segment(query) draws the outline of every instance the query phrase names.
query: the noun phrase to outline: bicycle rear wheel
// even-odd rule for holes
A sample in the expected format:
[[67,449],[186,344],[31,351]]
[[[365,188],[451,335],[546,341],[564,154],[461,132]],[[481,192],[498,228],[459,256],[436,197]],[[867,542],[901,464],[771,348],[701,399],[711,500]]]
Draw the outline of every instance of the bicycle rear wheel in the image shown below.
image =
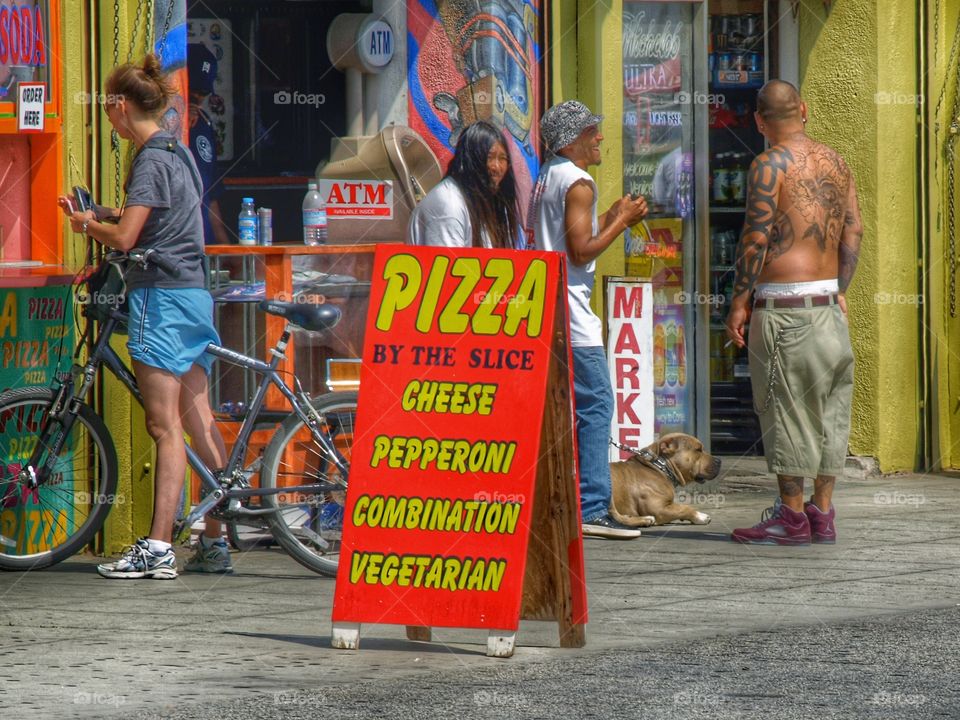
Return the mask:
[[[82,405],[59,454],[51,458],[49,449],[63,429],[62,423],[47,416],[55,393],[50,388],[34,387],[9,391],[0,395],[0,570],[28,570],[44,568],[68,558],[83,548],[102,526],[115,499],[118,475],[115,447],[107,428],[90,407]],[[28,466],[36,448],[42,449],[37,466],[51,470],[34,483],[35,469]]]
[[[266,516],[275,539],[292,557],[305,566],[323,575],[335,576],[339,559],[347,477],[315,438],[310,430],[295,413],[283,421],[264,453],[260,479],[261,488],[278,488],[320,483],[337,486],[343,490],[282,493],[262,496],[261,504],[266,507],[276,507],[276,512]],[[353,444],[357,397],[356,392],[337,392],[327,394],[313,400],[313,406],[322,420],[321,429],[343,463],[349,466]]]

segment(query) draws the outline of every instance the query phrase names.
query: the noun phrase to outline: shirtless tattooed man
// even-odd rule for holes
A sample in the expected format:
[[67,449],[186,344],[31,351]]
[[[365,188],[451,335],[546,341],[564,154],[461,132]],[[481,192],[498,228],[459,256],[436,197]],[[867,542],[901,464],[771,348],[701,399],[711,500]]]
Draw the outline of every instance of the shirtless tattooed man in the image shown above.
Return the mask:
[[[773,79],[758,92],[755,121],[771,147],[754,160],[749,170],[746,218],[736,255],[736,275],[730,312],[726,322],[728,337],[740,347],[748,346],[754,404],[760,420],[768,469],[777,474],[780,499],[755,527],[733,530],[732,539],[739,542],[788,545],[836,542],[835,511],[831,502],[836,477],[843,472],[849,432],[854,362],[847,325],[845,294],[857,266],[863,228],[852,171],[836,151],[806,136],[807,108],[793,84]],[[804,504],[804,478],[814,478],[813,496]],[[745,342],[744,329],[749,321],[749,335]]]

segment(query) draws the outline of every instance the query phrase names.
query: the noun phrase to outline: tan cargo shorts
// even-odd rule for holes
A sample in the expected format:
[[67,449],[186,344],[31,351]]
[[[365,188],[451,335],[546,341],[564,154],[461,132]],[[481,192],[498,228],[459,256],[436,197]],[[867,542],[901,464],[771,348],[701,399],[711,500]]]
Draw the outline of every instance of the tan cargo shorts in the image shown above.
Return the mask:
[[854,363],[846,316],[837,304],[819,307],[765,308],[762,300],[754,307],[748,339],[749,359],[754,407],[759,415],[768,470],[776,474],[805,477],[842,476],[848,447]]

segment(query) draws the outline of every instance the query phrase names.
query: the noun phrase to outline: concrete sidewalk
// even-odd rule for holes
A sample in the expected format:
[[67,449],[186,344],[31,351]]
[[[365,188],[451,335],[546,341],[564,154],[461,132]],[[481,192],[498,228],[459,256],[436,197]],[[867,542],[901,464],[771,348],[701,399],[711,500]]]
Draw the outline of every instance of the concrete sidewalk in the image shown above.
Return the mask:
[[183,575],[175,581],[106,581],[95,574],[95,558],[78,558],[43,572],[0,575],[0,709],[5,717],[126,717],[142,710],[160,711],[178,705],[262,694],[295,698],[302,688],[421,675],[425,670],[466,671],[496,663],[531,663],[618,648],[659,647],[716,636],[822,623],[955,605],[960,599],[960,533],[955,520],[957,479],[940,475],[852,476],[842,483],[836,495],[839,544],[796,548],[738,545],[727,540],[731,528],[753,525],[774,497],[773,484],[755,459],[728,463],[720,480],[696,488],[695,504],[713,517],[712,525],[650,528],[639,541],[617,542],[592,539],[585,541],[590,610],[586,649],[559,650],[555,624],[523,623],[515,658],[501,662],[486,657],[484,632],[435,629],[433,644],[408,642],[400,626],[364,626],[360,652],[334,651],[329,644],[333,580],[307,572],[279,551],[259,550],[233,556],[237,574],[226,577]]

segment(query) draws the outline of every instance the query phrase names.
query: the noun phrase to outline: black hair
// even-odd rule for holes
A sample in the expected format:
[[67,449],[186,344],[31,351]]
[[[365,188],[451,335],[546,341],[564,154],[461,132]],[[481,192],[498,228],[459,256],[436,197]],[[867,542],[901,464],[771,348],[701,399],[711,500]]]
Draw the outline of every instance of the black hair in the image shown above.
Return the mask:
[[493,146],[498,142],[508,151],[508,143],[497,127],[486,121],[478,121],[463,129],[456,145],[454,155],[445,174],[456,183],[464,197],[467,205],[472,227],[472,246],[482,248],[482,233],[485,229],[494,248],[514,249],[519,232],[519,210],[515,180],[512,164],[508,163],[507,171],[498,188],[493,187],[487,167],[488,154]]

